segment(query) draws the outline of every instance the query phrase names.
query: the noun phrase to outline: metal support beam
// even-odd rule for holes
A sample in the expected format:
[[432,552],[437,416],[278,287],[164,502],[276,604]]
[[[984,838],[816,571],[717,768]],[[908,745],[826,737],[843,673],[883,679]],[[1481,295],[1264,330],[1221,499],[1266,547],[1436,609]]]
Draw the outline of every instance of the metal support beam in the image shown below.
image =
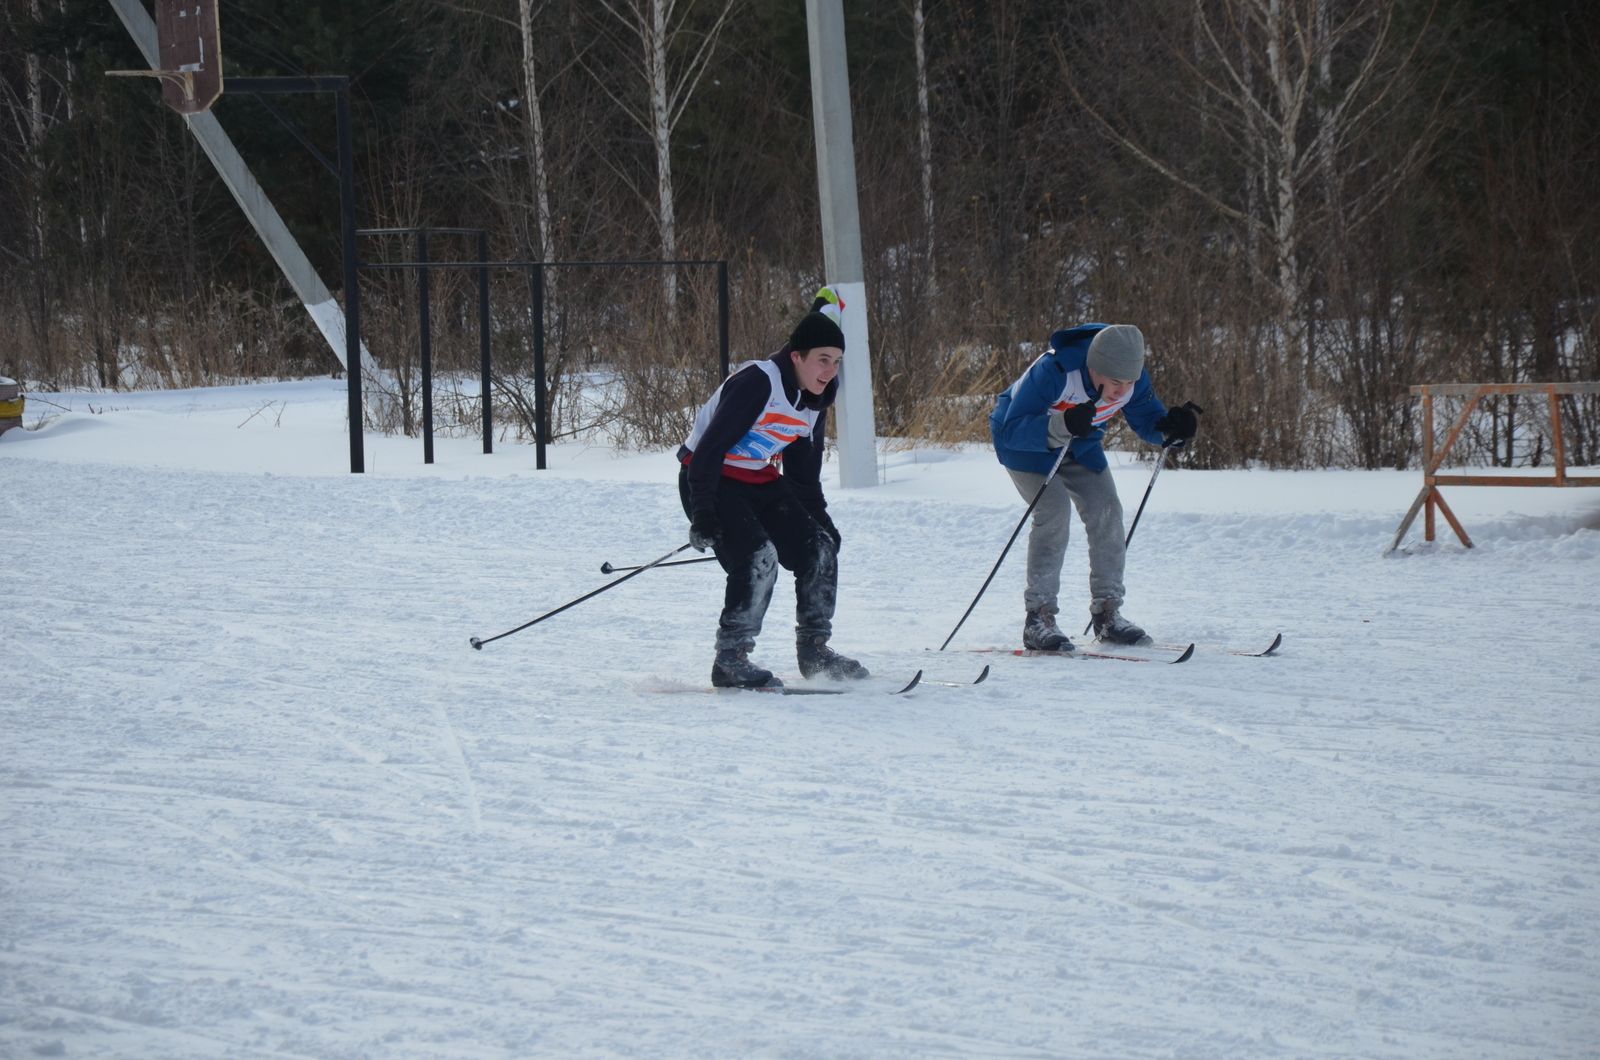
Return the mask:
[[[332,293],[327,289],[213,114],[209,111],[185,116],[187,126],[220,175],[341,364],[349,369],[344,315]],[[109,0],[152,70],[159,67],[159,50],[155,22],[140,0]],[[357,341],[361,362],[367,372],[382,377],[383,373],[370,354]],[[227,85],[228,92],[243,91],[242,83],[257,79],[229,79]]]

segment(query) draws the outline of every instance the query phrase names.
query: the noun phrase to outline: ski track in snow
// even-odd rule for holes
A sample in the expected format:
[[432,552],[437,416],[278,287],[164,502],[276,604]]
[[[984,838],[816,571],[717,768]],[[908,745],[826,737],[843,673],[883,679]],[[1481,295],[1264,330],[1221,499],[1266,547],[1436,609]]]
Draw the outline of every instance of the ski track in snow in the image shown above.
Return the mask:
[[[547,477],[455,480],[291,477],[60,463],[0,456],[0,551],[12,576],[0,640],[6,687],[0,705],[0,1055],[204,1057],[695,1056],[867,1057],[1592,1057],[1600,1034],[1600,717],[1596,713],[1600,533],[1577,519],[1477,519],[1472,552],[1443,544],[1382,556],[1399,514],[1147,511],[1130,554],[1128,613],[1161,637],[1202,643],[1191,662],[1169,667],[980,655],[954,649],[1012,644],[1021,628],[1019,551],[945,653],[933,653],[978,588],[1021,510],[984,499],[832,496],[845,541],[835,644],[888,680],[968,680],[991,662],[984,686],[799,698],[660,693],[704,681],[722,580],[713,564],[654,571],[477,653],[466,638],[499,633],[604,583],[600,562],[645,562],[683,538],[684,520],[670,484]],[[792,675],[792,590],[781,580],[755,659]],[[1076,632],[1085,559],[1074,540],[1062,624]],[[1287,638],[1279,658],[1238,658],[1220,647],[1260,647],[1280,628]]]

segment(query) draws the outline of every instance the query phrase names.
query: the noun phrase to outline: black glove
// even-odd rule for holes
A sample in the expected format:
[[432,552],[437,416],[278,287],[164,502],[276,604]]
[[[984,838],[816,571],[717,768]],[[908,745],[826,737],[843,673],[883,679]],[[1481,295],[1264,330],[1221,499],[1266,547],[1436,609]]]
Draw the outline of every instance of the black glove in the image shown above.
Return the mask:
[[1198,428],[1198,413],[1203,411],[1192,402],[1186,402],[1183,406],[1171,408],[1164,416],[1157,420],[1155,426],[1164,436],[1164,445],[1169,446],[1186,443],[1194,437]]
[[1062,412],[1063,425],[1070,434],[1080,438],[1092,433],[1094,426],[1093,420],[1098,408],[1094,401],[1085,401]]
[[720,519],[715,510],[703,509],[696,511],[692,518],[690,528],[690,543],[697,551],[704,552],[708,549],[715,550],[720,543],[721,529]]
[[811,512],[812,518],[832,541],[837,552],[842,544],[842,537],[826,510]]

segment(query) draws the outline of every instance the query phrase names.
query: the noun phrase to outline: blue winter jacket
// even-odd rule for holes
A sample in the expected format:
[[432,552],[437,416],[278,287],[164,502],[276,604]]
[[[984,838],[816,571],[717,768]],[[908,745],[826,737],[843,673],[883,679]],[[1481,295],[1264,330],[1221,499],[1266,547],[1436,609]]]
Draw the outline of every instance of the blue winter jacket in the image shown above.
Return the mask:
[[[1054,332],[1050,339],[1050,349],[998,397],[990,418],[990,431],[998,460],[1007,468],[1043,475],[1050,473],[1060,450],[1048,447],[1048,421],[1054,404],[1061,400],[1072,372],[1081,373],[1081,388],[1087,395],[1098,396],[1086,366],[1087,351],[1094,335],[1108,325],[1096,322]],[[1157,399],[1147,371],[1142,371],[1122,412],[1135,433],[1152,445],[1161,445],[1164,439],[1155,423],[1166,414],[1166,407]],[[1103,427],[1097,426],[1088,436],[1073,439],[1068,445],[1070,459],[1098,473],[1109,466],[1102,445]]]

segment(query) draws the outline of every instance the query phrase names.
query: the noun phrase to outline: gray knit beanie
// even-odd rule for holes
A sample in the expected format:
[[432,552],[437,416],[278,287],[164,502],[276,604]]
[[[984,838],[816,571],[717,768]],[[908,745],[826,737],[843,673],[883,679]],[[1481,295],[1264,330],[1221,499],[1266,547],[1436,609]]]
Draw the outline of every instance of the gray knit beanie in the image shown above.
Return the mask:
[[1087,364],[1090,369],[1107,378],[1122,381],[1137,381],[1142,373],[1145,356],[1145,343],[1143,335],[1135,325],[1113,324],[1096,333],[1087,351]]

